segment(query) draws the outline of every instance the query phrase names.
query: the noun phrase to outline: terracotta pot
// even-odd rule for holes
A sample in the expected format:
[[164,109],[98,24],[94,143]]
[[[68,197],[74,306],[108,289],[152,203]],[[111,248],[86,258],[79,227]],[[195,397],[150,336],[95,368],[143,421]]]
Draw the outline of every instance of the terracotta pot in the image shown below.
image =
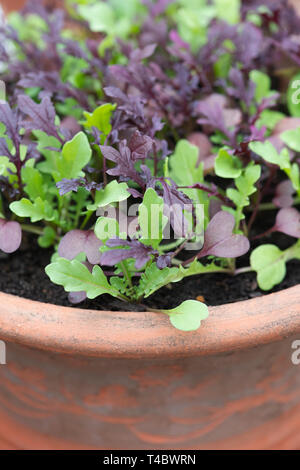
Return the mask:
[[[293,365],[291,360],[293,339],[300,339],[300,285],[288,290],[247,301],[210,308],[210,316],[198,332],[184,333],[172,329],[166,316],[149,313],[103,312],[59,307],[31,301],[0,293],[0,339],[7,343],[7,365],[0,366],[0,449],[295,449],[300,448],[300,367]],[[1,2],[11,9],[21,6],[24,1]]]
[[22,8],[26,2],[26,0],[15,0],[5,1],[1,0],[0,3],[0,4],[6,12],[12,11],[15,10]]
[[300,449],[300,368],[291,363],[292,341],[300,338],[300,285],[281,292],[242,302],[210,308],[210,316],[197,332],[184,333],[173,329],[165,316],[153,313],[104,312],[54,306],[23,299],[0,293],[0,337],[7,344],[7,365],[0,366],[0,449],[254,449]]
[[[26,4],[27,0],[0,0],[0,4],[3,8],[5,12],[9,12],[20,9]],[[45,3],[46,3],[50,5],[58,5],[58,6],[62,4],[64,0],[45,0],[44,4]]]

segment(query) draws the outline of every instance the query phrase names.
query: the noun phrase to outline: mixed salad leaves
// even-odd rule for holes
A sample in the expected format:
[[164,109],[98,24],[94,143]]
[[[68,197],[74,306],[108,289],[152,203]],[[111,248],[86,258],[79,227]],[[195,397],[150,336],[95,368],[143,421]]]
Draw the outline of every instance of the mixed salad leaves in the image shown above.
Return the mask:
[[[53,258],[45,270],[51,281],[64,287],[72,304],[107,294],[123,301],[141,302],[159,289],[188,277],[220,272],[234,275],[255,270],[259,287],[266,291],[283,281],[288,260],[300,258],[300,177],[299,166],[300,144],[300,43],[299,39],[300,19],[287,1],[191,0],[127,0],[65,0],[65,9],[57,9],[46,3],[31,0],[21,12],[11,14],[0,27],[0,77],[6,88],[6,101],[0,103],[0,249],[6,253],[17,251],[26,232],[35,234],[40,247],[53,247]],[[197,329],[208,314],[207,305],[195,300],[187,300],[173,310],[163,310],[175,327],[187,331]],[[274,214],[273,226],[259,234],[258,216],[263,210]],[[285,250],[267,240],[276,231],[287,236],[288,246]],[[244,266],[237,266],[237,259],[247,253],[250,261]]]

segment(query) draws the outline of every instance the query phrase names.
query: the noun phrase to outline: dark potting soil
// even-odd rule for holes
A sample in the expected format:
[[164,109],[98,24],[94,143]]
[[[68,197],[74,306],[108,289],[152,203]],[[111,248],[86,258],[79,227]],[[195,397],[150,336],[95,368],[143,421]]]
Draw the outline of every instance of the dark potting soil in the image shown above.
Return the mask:
[[[69,306],[68,297],[63,288],[52,284],[44,271],[45,266],[49,264],[52,251],[39,248],[35,240],[31,237],[25,239],[20,250],[12,255],[6,255],[0,251],[0,291],[26,298],[59,305]],[[185,300],[194,299],[203,300],[208,305],[218,305],[248,299],[266,294],[257,285],[255,273],[249,272],[234,277],[226,274],[210,274],[191,277],[162,289],[143,302],[153,308],[173,308]],[[107,295],[103,295],[93,300],[87,300],[76,306],[81,308],[101,310],[126,311],[143,311],[146,307],[122,302]],[[283,282],[270,292],[278,291],[300,283],[300,261],[292,261],[287,264],[287,274]],[[275,233],[272,237],[256,243],[275,243],[283,250],[295,242],[295,239]],[[249,266],[249,259],[247,255],[238,260],[238,266]],[[189,251],[188,257],[192,256]]]

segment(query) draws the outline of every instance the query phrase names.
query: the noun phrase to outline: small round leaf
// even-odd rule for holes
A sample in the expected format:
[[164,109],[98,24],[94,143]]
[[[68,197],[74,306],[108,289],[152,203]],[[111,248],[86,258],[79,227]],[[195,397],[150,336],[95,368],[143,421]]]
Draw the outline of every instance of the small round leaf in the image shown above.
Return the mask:
[[209,314],[208,307],[204,303],[194,300],[187,300],[177,307],[171,310],[164,311],[169,315],[171,324],[176,328],[183,331],[191,331],[196,330],[201,326],[201,321],[207,318]]

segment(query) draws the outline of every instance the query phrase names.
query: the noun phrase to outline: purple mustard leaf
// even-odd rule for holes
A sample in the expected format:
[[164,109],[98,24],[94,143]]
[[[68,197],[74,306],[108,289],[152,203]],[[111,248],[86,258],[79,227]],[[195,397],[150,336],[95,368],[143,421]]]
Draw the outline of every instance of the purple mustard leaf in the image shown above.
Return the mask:
[[6,253],[12,253],[16,251],[20,247],[22,239],[22,230],[20,224],[17,222],[11,221],[7,221],[4,219],[0,219],[0,250]]
[[[110,239],[106,242],[106,244],[107,246],[111,248],[122,247],[120,246],[128,247],[131,243],[130,241],[118,238],[118,237]],[[133,245],[135,244],[134,242]]]
[[108,68],[113,77],[126,83],[128,83],[136,88],[142,92],[148,98],[152,97],[153,87],[156,82],[156,78],[154,74],[149,73],[149,68],[140,63],[133,62],[127,66],[117,65],[112,65]]
[[169,34],[170,40],[175,44],[177,48],[184,49],[188,51],[190,50],[190,48],[189,44],[182,39],[176,30],[171,30]]
[[71,140],[74,136],[82,130],[76,119],[72,116],[67,116],[61,121],[61,125],[60,128],[61,132],[67,140]]
[[77,58],[86,60],[87,61],[89,60],[89,56],[83,49],[78,41],[75,41],[69,38],[64,38],[61,42],[63,43],[64,47],[64,52],[69,55]]
[[[106,242],[107,246],[111,248],[118,248],[116,249],[107,251],[102,253],[101,258],[101,265],[108,266],[114,266],[124,260],[131,258],[135,258],[135,266],[137,270],[143,268],[146,263],[151,259],[151,255],[155,253],[151,247],[144,245],[138,241],[134,240],[129,241],[125,240],[117,239],[111,239]],[[124,247],[119,249],[118,247]]]
[[96,236],[93,231],[88,231],[88,235],[86,236],[85,247],[85,252],[87,256],[87,260],[93,265],[98,264],[100,263],[101,255],[100,251],[99,250],[102,245],[102,243]]
[[24,114],[31,119],[26,119],[23,123],[24,127],[28,130],[40,130],[44,132],[49,136],[53,136],[57,138],[61,141],[61,139],[58,134],[55,123],[55,118],[56,116],[55,109],[49,97],[44,97],[40,104],[35,103],[29,96],[25,95],[19,95],[18,100],[18,104],[19,108]]
[[256,87],[255,83],[249,79],[246,80],[241,70],[236,68],[232,68],[229,73],[229,79],[232,85],[226,88],[227,93],[231,96],[244,102],[248,108],[250,106],[253,100]]
[[280,93],[276,92],[273,92],[272,96],[264,97],[259,106],[259,111],[260,113],[266,109],[273,107],[277,104],[276,103],[280,96]]
[[77,255],[81,253],[85,253],[89,262],[93,265],[100,264],[101,254],[99,250],[102,245],[102,243],[96,236],[93,231],[85,231],[76,229],[69,232],[62,238],[60,243],[58,247],[58,254],[62,257],[70,260],[74,259]]
[[235,41],[235,45],[236,49],[235,53],[237,61],[242,63],[246,69],[250,68],[253,62],[261,53],[263,49],[264,45],[264,38],[261,30],[252,23],[244,23],[241,27]]
[[100,130],[94,126],[92,126],[89,130],[91,135],[93,139],[92,144],[100,146],[101,144],[101,138],[102,134]]
[[[149,122],[154,112],[161,117],[170,120],[175,126],[182,125],[184,118],[184,111],[191,112],[191,108],[190,103],[182,100],[181,89],[186,87],[185,83],[178,82],[176,78],[172,79],[168,77],[157,62],[150,62],[148,66],[134,62],[127,66],[113,65],[108,68],[113,80],[117,80],[128,84],[130,88],[130,100],[134,99],[139,101],[139,105],[147,104],[146,110],[149,111],[149,105],[152,113],[147,112],[147,118],[145,118],[145,112],[139,114],[139,124],[136,118],[135,123],[140,130],[142,130],[142,124],[144,127],[143,132],[152,137],[155,130],[149,126]],[[129,105],[128,100],[124,107],[119,107],[129,116]],[[195,77],[191,74],[191,81],[194,85]],[[190,86],[190,89],[194,88]]]
[[282,9],[282,2],[277,1],[275,2],[271,2],[268,6],[268,10],[271,10],[271,15],[267,10],[264,14],[260,14],[263,20],[263,27],[268,28],[271,23],[276,23],[280,34],[273,34],[271,45],[277,48],[279,52],[283,52],[291,58],[296,64],[300,64],[299,52],[300,48],[297,36],[297,31],[299,31],[300,25],[300,20],[298,10],[295,12],[294,8],[298,9],[296,1],[285,3]]
[[[133,73],[129,68],[121,65],[111,65],[109,68],[110,73],[112,76],[116,81],[116,82],[120,80],[126,83],[126,82],[130,83],[131,79],[132,79]],[[132,84],[136,87],[136,80],[133,80]],[[106,89],[105,92],[107,93]]]
[[128,148],[130,149],[132,156],[133,161],[136,161],[140,159],[145,159],[152,148],[153,146],[153,140],[149,137],[145,135],[143,135],[137,130],[136,130],[131,137],[128,144]]
[[93,181],[88,181],[83,177],[79,177],[81,178],[73,179],[69,179],[63,178],[60,182],[56,183],[56,185],[59,190],[59,194],[62,196],[72,191],[77,192],[78,188],[82,187],[89,191],[89,192],[93,190],[99,190],[103,188],[103,183],[97,183]]
[[157,44],[150,44],[141,49],[138,48],[133,50],[130,55],[130,60],[138,62],[142,61],[144,59],[148,58],[153,55],[157,46]]
[[[242,158],[246,158],[251,159],[251,152],[249,146],[250,142],[255,141],[263,141],[265,140],[265,136],[266,128],[263,126],[259,129],[254,126],[256,125],[250,125],[250,135],[236,145],[234,152],[234,155],[238,156]],[[276,142],[274,142],[274,146],[276,146]],[[271,137],[268,139],[270,140],[273,138]],[[228,152],[231,153],[231,151]]]
[[[120,143],[119,131],[120,133],[122,130],[122,126],[121,123],[118,129],[117,127],[111,131],[109,139],[111,144],[111,145],[115,145]],[[115,115],[117,115],[117,113],[119,118],[120,114],[120,112],[118,115],[118,111],[117,110]],[[118,123],[118,120],[117,121]],[[114,124],[115,126],[115,123]]]
[[145,134],[152,138],[154,137],[156,133],[164,127],[164,124],[158,116],[152,112],[146,114],[145,109],[145,105],[147,102],[147,97],[144,93],[138,94],[136,93],[127,95],[121,90],[115,87],[105,87],[104,89],[105,93],[117,103],[118,107],[114,115],[113,126],[114,131],[121,131],[127,129],[132,130],[133,125],[143,134]]
[[246,140],[249,142],[255,141],[259,141],[263,142],[265,139],[265,135],[267,128],[264,126],[262,126],[259,130],[255,125],[251,125],[250,128],[250,134],[249,139]]
[[292,206],[293,204],[293,195],[295,191],[290,180],[285,180],[277,185],[276,188],[275,192],[275,196],[272,200],[273,204],[280,208],[287,208]]
[[33,73],[29,72],[26,74],[23,73],[22,76],[18,82],[18,87],[23,88],[23,89],[36,87],[39,83],[43,92],[47,92],[50,96],[57,91],[57,81],[55,80],[59,76],[54,72],[50,72],[38,71],[37,73]]
[[157,114],[155,114],[152,118],[152,136],[156,135],[155,134],[163,129],[165,125],[163,122],[161,117]]
[[94,190],[98,191],[102,189],[103,189],[103,183],[98,183],[93,181],[89,181],[85,180],[85,181],[82,185],[86,190],[90,192],[90,191]]
[[0,156],[5,156],[11,159],[12,155],[8,148],[6,139],[4,138],[0,138]]
[[[41,157],[41,155],[37,148],[37,142],[35,142],[29,141],[25,138],[23,142],[27,147],[27,153],[25,161],[26,161],[32,158],[38,161]],[[55,151],[59,151],[57,148]]]
[[107,96],[114,99],[118,105],[118,110],[124,113],[128,119],[132,119],[136,125],[142,126],[145,122],[144,103],[145,105],[146,100],[142,97],[138,95],[127,95],[117,87],[111,87],[105,87],[104,90]]
[[142,3],[146,5],[148,9],[151,16],[156,17],[164,13],[167,7],[172,1],[173,0],[157,0],[153,2],[152,0],[142,0]]
[[163,269],[163,268],[171,266],[172,257],[173,253],[169,253],[167,254],[161,255],[157,257],[156,264],[159,269]]
[[164,208],[165,214],[169,218],[170,222],[175,234],[179,236],[185,237],[187,235],[188,227],[187,220],[184,214],[184,210],[192,213],[192,208],[193,204],[191,200],[184,193],[177,189],[176,184],[171,180],[169,180],[170,184],[168,184],[164,179],[160,179],[163,189]]
[[120,101],[120,102],[124,103],[128,102],[128,98],[126,94],[118,88],[113,86],[109,86],[104,88],[104,91],[107,96]]
[[295,208],[290,207],[286,208],[282,208],[278,213],[276,217],[276,221],[272,231],[278,231],[286,234],[296,238],[300,238],[300,213]]
[[239,110],[231,109],[227,109],[227,100],[225,96],[214,93],[204,99],[197,102],[195,106],[195,111],[197,115],[202,115],[202,117],[197,120],[197,123],[208,126],[214,130],[218,130],[228,138],[229,142],[233,142],[235,131],[230,130],[229,128],[238,125],[241,119],[241,114]]
[[133,50],[134,49],[132,44],[128,42],[123,40],[120,37],[119,39],[118,37],[117,42],[120,48],[122,54],[128,58],[129,59],[131,54]]
[[134,166],[134,161],[132,157],[132,153],[127,145],[127,140],[122,140],[119,145],[119,151],[109,146],[100,146],[101,151],[105,159],[112,161],[117,165],[114,168],[107,170],[107,174],[114,176],[119,176],[126,179],[131,179],[141,186],[144,187],[144,182],[141,176],[137,171]]
[[113,163],[118,163],[121,158],[120,152],[114,148],[110,146],[106,146],[102,145],[103,146],[100,146],[101,151],[106,159],[115,162]]
[[62,196],[72,191],[77,192],[83,181],[84,183],[84,178],[72,179],[67,179],[65,178],[55,184],[59,190],[59,194]]
[[168,146],[168,142],[165,140],[155,141],[156,150],[161,152],[161,158],[163,159],[172,153]]
[[89,64],[90,68],[87,73],[90,73],[93,77],[97,78],[100,70],[105,73],[105,65],[103,60],[99,56],[98,50],[99,42],[95,40],[91,39],[87,39],[85,44],[91,54],[86,53],[80,45],[78,41],[70,39],[62,38],[61,42],[64,46],[64,52],[69,55],[75,57],[86,60],[85,61]]
[[40,99],[47,97],[51,98],[55,93],[57,100],[63,102],[67,98],[73,98],[79,103],[82,108],[86,109],[90,109],[86,94],[84,91],[73,87],[71,84],[62,82],[58,71],[47,71],[37,70],[39,71],[23,73],[22,77],[18,83],[18,87],[25,89],[27,88],[38,87],[42,89],[39,95]]
[[[19,115],[17,110],[13,110],[8,103],[0,103],[0,122],[4,124],[6,128],[6,134],[13,143],[16,148],[20,145],[21,138],[19,134],[20,126],[19,119]],[[5,145],[4,148],[5,150]]]
[[81,303],[88,298],[85,291],[81,291],[79,292],[70,292],[68,295],[68,299],[71,304],[75,305]]
[[222,206],[223,204],[222,200],[213,198],[210,198],[209,203],[209,215],[211,220],[216,214],[222,210]]
[[147,188],[151,188],[155,189],[156,181],[156,180],[152,175],[150,168],[146,165],[142,165],[141,164],[140,169],[142,173],[142,177],[146,184]]
[[154,21],[149,14],[149,17],[145,19],[142,29],[140,33],[139,42],[140,46],[143,47],[149,44],[155,43],[166,49],[166,45],[168,40],[168,28],[167,23],[165,18],[161,18],[160,21]]
[[128,188],[127,190],[135,199],[138,198],[143,198],[143,194],[139,191],[133,188]]
[[211,143],[205,133],[199,132],[194,132],[188,136],[187,139],[189,142],[197,147],[199,151],[198,161],[197,162],[197,166],[199,166],[200,162],[203,162],[205,172],[211,171],[214,167],[214,163],[215,157],[212,153],[212,147]]
[[245,236],[241,235],[233,234],[233,230],[235,225],[235,219],[233,215],[224,211],[219,211],[212,219],[209,223],[205,232],[204,240],[204,244],[202,249],[198,256],[198,258],[210,255],[225,258],[233,258],[241,256],[249,250],[250,246],[249,240]]
[[[180,99],[184,99],[186,102],[186,104],[193,99],[194,95],[198,90],[199,86],[199,79],[196,75],[191,75],[189,68],[183,64],[174,64],[174,71],[177,73],[172,82],[172,84],[177,88]],[[163,77],[164,81],[166,79]]]
[[[165,16],[159,19],[159,21],[155,21],[151,15],[147,15],[147,17],[144,17],[143,24],[140,33],[138,42],[140,47],[145,47],[146,45],[155,43],[165,48],[167,44],[168,38],[168,28],[167,21]],[[152,0],[148,0],[148,4],[149,3],[153,5]]]

